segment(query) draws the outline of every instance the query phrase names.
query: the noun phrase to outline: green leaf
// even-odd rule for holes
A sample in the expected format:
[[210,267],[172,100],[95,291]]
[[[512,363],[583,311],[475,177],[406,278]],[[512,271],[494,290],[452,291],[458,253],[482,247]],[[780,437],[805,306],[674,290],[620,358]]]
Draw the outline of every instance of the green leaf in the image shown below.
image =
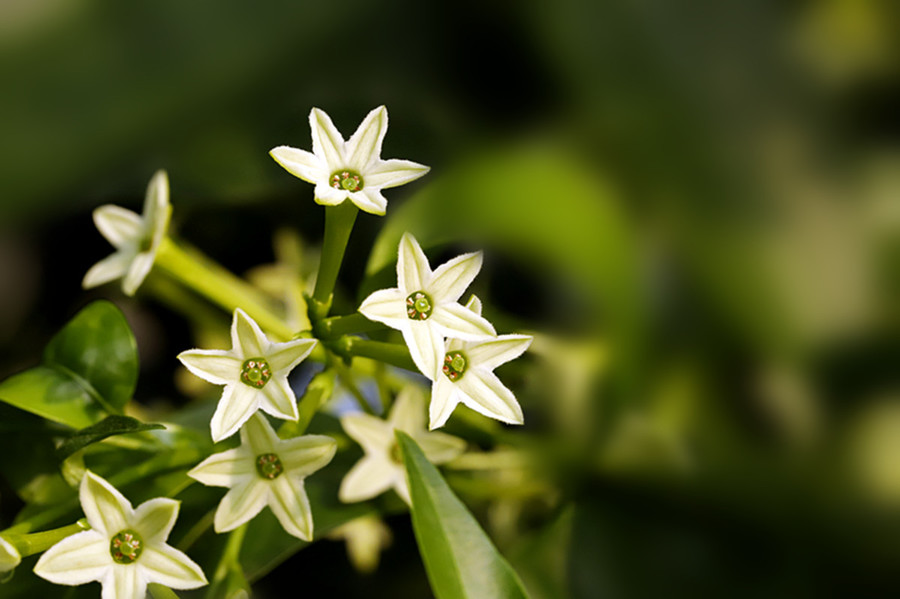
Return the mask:
[[166,429],[162,424],[146,424],[130,417],[118,415],[112,415],[97,423],[75,432],[62,443],[57,449],[57,457],[62,461],[77,451],[111,436],[151,430]]
[[0,400],[49,420],[81,429],[97,422],[106,414],[119,413],[132,396],[137,379],[138,359],[135,339],[121,311],[109,301],[95,301],[82,310],[53,337],[45,350],[43,364],[11,377],[0,384]]
[[452,492],[437,470],[427,459],[413,439],[401,431],[396,431],[397,441],[402,453],[409,483],[412,502],[411,512],[414,531],[433,591],[439,599],[473,598],[488,597],[500,599],[507,598],[526,598],[527,594],[516,573],[502,556],[465,506]]

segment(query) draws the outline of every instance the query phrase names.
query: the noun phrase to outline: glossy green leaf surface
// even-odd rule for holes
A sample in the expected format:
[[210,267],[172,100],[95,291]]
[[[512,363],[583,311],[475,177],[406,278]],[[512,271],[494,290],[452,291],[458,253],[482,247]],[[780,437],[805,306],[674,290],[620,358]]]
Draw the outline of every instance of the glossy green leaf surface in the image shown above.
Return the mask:
[[451,490],[438,471],[427,459],[413,439],[399,430],[396,434],[406,468],[412,502],[411,512],[414,531],[433,591],[439,599],[471,599],[488,597],[499,599],[525,598],[527,594],[514,570],[500,554],[470,512]]
[[119,413],[134,393],[138,370],[138,358],[135,339],[121,311],[110,302],[98,301],[90,304],[82,310],[53,337],[45,349],[43,364],[11,377],[0,384],[0,400],[49,420],[80,429],[90,426],[100,420],[104,414]]
[[83,448],[111,436],[150,430],[165,429],[162,424],[145,424],[134,418],[118,415],[112,415],[95,424],[77,431],[64,441],[57,449],[57,457],[62,460]]

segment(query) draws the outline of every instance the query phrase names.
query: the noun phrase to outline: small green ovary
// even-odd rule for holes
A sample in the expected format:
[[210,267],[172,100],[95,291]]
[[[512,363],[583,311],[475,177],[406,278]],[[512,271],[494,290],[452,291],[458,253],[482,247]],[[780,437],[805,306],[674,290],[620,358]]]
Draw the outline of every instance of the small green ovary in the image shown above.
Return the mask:
[[458,381],[463,375],[467,367],[467,360],[463,353],[456,351],[446,353],[442,368],[442,372],[447,376],[447,378],[454,382]]
[[256,462],[256,466],[259,476],[268,480],[273,480],[283,473],[284,469],[282,464],[277,454],[271,453],[257,455]]
[[364,184],[362,176],[353,171],[345,170],[333,173],[329,180],[331,186],[336,189],[352,192],[360,191]]
[[432,314],[433,308],[432,302],[430,297],[422,291],[416,291],[408,296],[406,300],[406,310],[409,319],[416,320],[426,320]]
[[253,388],[262,388],[271,379],[272,373],[267,361],[261,358],[251,358],[242,363],[240,378],[241,382]]
[[392,462],[399,465],[404,465],[402,454],[399,445],[395,440],[390,447],[388,454]]
[[135,562],[141,554],[143,550],[143,541],[140,535],[134,530],[128,529],[119,532],[110,539],[110,553],[114,561],[119,564],[131,564]]

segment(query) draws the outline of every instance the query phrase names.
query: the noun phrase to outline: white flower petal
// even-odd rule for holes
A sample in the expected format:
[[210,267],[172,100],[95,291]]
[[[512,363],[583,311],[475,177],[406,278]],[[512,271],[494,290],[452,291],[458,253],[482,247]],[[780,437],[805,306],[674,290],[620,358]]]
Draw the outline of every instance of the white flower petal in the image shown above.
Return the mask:
[[255,460],[256,456],[263,454],[276,452],[276,448],[280,441],[276,433],[265,417],[261,413],[257,413],[250,417],[240,431],[241,447],[246,449],[251,455],[251,460]]
[[[382,143],[388,127],[388,115],[385,106],[379,106],[368,113],[357,129],[348,141],[345,147],[347,165],[361,174],[366,171],[366,167],[374,161],[378,160],[381,152]],[[368,181],[364,183],[369,186]]]
[[171,213],[171,206],[169,202],[169,182],[165,170],[159,170],[154,175],[149,183],[145,198],[143,217],[145,228],[145,234],[149,232],[152,237],[152,247],[156,248],[166,233]]
[[404,298],[416,291],[423,291],[431,282],[431,270],[427,258],[415,238],[410,233],[404,233],[399,245],[397,266],[398,282],[399,288]]
[[278,455],[285,469],[291,477],[303,478],[322,468],[332,460],[336,452],[337,444],[335,440],[325,435],[305,435],[282,442],[278,448]]
[[428,291],[436,303],[456,302],[480,271],[483,261],[483,252],[474,252],[458,256],[441,265],[434,271]]
[[469,344],[465,354],[471,366],[491,370],[502,364],[517,358],[529,347],[533,339],[530,335],[502,335],[496,338],[481,342]]
[[314,192],[314,198],[317,204],[329,206],[340,204],[349,197],[350,193],[342,189],[336,189],[323,182],[316,185]]
[[213,454],[189,471],[187,475],[207,486],[229,487],[237,481],[249,479],[257,475],[253,456],[244,444],[237,448]]
[[286,146],[280,146],[273,149],[268,153],[274,160],[289,172],[303,180],[313,184],[326,180],[330,174],[320,159],[313,154],[304,150]]
[[430,462],[434,464],[442,464],[454,459],[463,453],[466,447],[466,443],[463,439],[443,433],[435,432],[430,433],[423,433],[413,436]]
[[270,343],[264,357],[273,371],[282,372],[286,375],[312,352],[316,345],[317,339],[298,339],[282,343]]
[[407,385],[397,396],[390,411],[389,420],[394,429],[400,430],[412,435],[419,431],[424,429],[425,421],[423,392],[420,387],[413,385]]
[[366,298],[357,310],[370,320],[383,323],[394,328],[398,327],[393,323],[404,323],[409,320],[406,310],[405,299],[400,290],[396,288],[375,291]]
[[460,392],[461,400],[466,406],[486,416],[511,424],[522,424],[524,420],[521,408],[514,395],[493,373],[476,369],[465,373],[455,384]]
[[108,537],[95,530],[87,530],[67,537],[54,545],[41,556],[34,568],[35,574],[55,584],[70,585],[79,585],[94,581],[101,581],[114,564],[110,552],[110,542]]
[[344,145],[343,138],[333,124],[329,116],[321,109],[314,108],[310,111],[309,119],[312,136],[313,150],[315,155],[324,159],[329,169],[336,170],[343,167],[345,162],[343,149]]
[[482,339],[486,337],[494,337],[496,332],[493,326],[487,320],[461,305],[456,303],[440,304],[435,307],[430,320],[441,328],[441,332],[446,336],[461,339]]
[[349,199],[361,210],[368,213],[380,216],[384,215],[386,212],[387,201],[377,188],[367,187],[358,192],[349,193]]
[[234,311],[232,328],[231,332],[232,338],[233,351],[237,354],[244,360],[252,358],[256,358],[263,357],[266,349],[268,345],[268,341],[256,322],[251,318],[242,309],[238,308]]
[[226,532],[234,529],[256,516],[267,504],[269,495],[269,484],[261,479],[238,484],[231,488],[222,499],[216,511],[214,519],[214,528],[216,532]]
[[0,573],[7,572],[17,567],[21,561],[21,557],[15,546],[10,543],[4,538],[0,537]]
[[87,471],[82,479],[79,490],[79,499],[89,525],[96,531],[109,537],[129,527],[134,513],[130,502],[116,489],[105,480],[91,472]]
[[408,482],[406,478],[405,470],[402,470],[399,474],[395,476],[392,486],[395,491],[406,504],[411,506],[412,505]]
[[389,188],[401,185],[416,179],[430,171],[429,167],[408,160],[393,159],[381,161],[369,167],[364,174],[364,182],[367,187],[373,187],[379,189]]
[[144,222],[140,216],[132,211],[115,205],[106,205],[96,208],[93,212],[93,221],[100,232],[114,247],[119,248],[127,244],[137,247],[145,233]]
[[434,381],[432,388],[432,393],[431,402],[429,408],[429,429],[433,430],[444,425],[451,414],[460,401],[461,398],[455,384],[447,379],[444,375],[439,375]]
[[410,351],[411,357],[416,365],[424,375],[431,379],[435,377],[444,354],[444,339],[435,326],[426,321],[410,321],[410,324],[403,328],[404,339]]
[[179,502],[170,498],[158,497],[144,502],[135,509],[134,517],[131,527],[139,533],[147,545],[164,542],[175,523],[179,510]]
[[155,253],[151,252],[141,252],[136,255],[131,262],[128,271],[123,279],[122,286],[123,291],[126,295],[133,296],[152,268],[155,257]]
[[268,413],[277,418],[294,421],[298,420],[298,410],[296,397],[289,385],[286,376],[281,376],[275,375],[261,390],[263,398],[259,405],[260,409]]
[[238,382],[242,361],[234,356],[231,351],[215,350],[203,350],[195,349],[182,352],[176,356],[186,368],[195,375],[211,383],[219,385],[225,385]]
[[135,256],[135,253],[126,251],[117,251],[92,266],[85,275],[82,282],[82,288],[88,289],[122,277],[128,272],[132,260]]
[[367,455],[354,465],[341,482],[338,498],[345,503],[352,503],[367,500],[380,494],[392,487],[400,466],[394,463],[384,456]]
[[226,386],[210,424],[213,442],[217,442],[234,434],[253,414],[259,408],[259,401],[262,396],[260,391],[252,388],[245,384],[238,382]]
[[136,564],[141,570],[147,583],[158,583],[174,589],[193,589],[207,584],[207,580],[201,568],[184,553],[166,544],[152,544],[148,543]]
[[468,309],[480,316],[482,313],[482,303],[480,299],[476,294],[472,294],[469,299],[465,306]]
[[141,569],[134,564],[123,565],[114,563],[106,573],[101,583],[102,587],[101,599],[143,599],[146,595],[147,580],[143,577]]
[[283,475],[272,481],[269,503],[270,508],[287,533],[306,541],[313,541],[313,521],[309,501],[302,481]]
[[384,420],[367,414],[354,413],[343,416],[340,420],[342,426],[348,435],[361,445],[367,453],[384,453],[394,440],[392,428]]

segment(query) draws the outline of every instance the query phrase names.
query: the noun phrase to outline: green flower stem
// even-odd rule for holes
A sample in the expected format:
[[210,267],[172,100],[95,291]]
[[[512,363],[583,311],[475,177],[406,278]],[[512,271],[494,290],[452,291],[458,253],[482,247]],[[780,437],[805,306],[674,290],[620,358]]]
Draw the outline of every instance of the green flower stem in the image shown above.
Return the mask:
[[262,328],[283,341],[293,338],[296,332],[286,325],[274,302],[244,281],[193,248],[181,247],[169,238],[165,238],[160,246],[156,257],[155,266],[189,288],[231,313],[238,306],[254,319]]
[[169,588],[159,583],[150,583],[148,586],[148,595],[153,599],[179,599],[177,594]]
[[359,209],[349,201],[345,201],[340,204],[326,207],[324,237],[320,264],[313,295],[313,299],[323,304],[329,305],[337,277],[347,244]]
[[412,371],[418,371],[411,357],[408,348],[404,345],[369,340],[353,336],[343,336],[334,345],[336,352],[347,358],[358,357],[363,357],[377,360]]
[[346,334],[368,332],[385,328],[383,324],[369,319],[359,313],[342,316],[337,316],[323,319],[319,324],[318,332],[325,337],[338,337]]
[[247,529],[247,524],[243,524],[229,533],[228,539],[218,565],[206,594],[207,599],[215,599],[225,596],[229,596],[239,588],[247,586],[240,564],[239,558],[242,545]]
[[28,534],[15,535],[15,534],[4,535],[5,539],[15,546],[20,555],[23,557],[43,552],[63,539],[67,537],[90,528],[87,523],[86,519],[82,518],[75,523],[55,529]]
[[362,411],[371,415],[377,415],[375,411],[369,403],[363,394],[359,389],[352,370],[341,364],[336,366],[339,370],[339,376],[344,386],[354,397]]
[[290,438],[299,436],[304,434],[316,412],[332,395],[335,383],[335,374],[333,370],[326,370],[315,375],[308,385],[306,390],[300,400],[298,410],[299,416],[297,421],[288,421],[280,427],[278,433],[281,438]]

